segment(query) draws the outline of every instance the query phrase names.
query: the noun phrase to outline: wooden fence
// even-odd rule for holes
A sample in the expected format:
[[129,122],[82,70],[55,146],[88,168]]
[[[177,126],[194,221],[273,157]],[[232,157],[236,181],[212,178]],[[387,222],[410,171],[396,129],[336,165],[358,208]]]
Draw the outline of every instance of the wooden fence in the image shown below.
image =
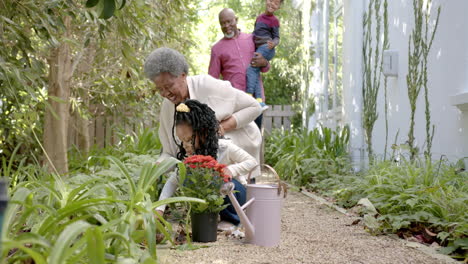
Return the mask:
[[[102,148],[117,144],[123,135],[129,135],[136,132],[141,128],[149,128],[157,126],[159,121],[157,115],[152,117],[148,117],[143,120],[135,120],[135,114],[131,112],[121,113],[110,113],[105,111],[104,107],[94,107],[92,106],[90,110],[91,118],[86,123],[88,134],[89,132],[90,145]],[[68,144],[70,148],[73,145],[79,145],[79,139],[82,128],[79,127],[79,117],[75,115],[72,115],[69,120],[68,139]]]
[[[140,127],[147,128],[156,127],[159,120],[156,116],[147,118],[143,121],[134,120],[134,114],[129,112],[124,114],[120,113],[108,113],[101,107],[93,107],[90,112],[92,117],[87,122],[88,130],[91,146],[95,145],[99,148],[117,144],[122,135],[127,135],[138,131]],[[295,114],[290,105],[270,105],[268,109],[264,112],[263,125],[264,128],[263,133],[267,135],[275,128],[279,128],[287,130],[291,129],[291,118]],[[69,125],[69,146],[78,145],[79,137],[78,118],[71,115]]]
[[264,112],[263,123],[264,134],[270,134],[273,129],[277,128],[287,130],[291,130],[291,124],[292,118],[295,114],[290,105],[269,105],[269,109]]

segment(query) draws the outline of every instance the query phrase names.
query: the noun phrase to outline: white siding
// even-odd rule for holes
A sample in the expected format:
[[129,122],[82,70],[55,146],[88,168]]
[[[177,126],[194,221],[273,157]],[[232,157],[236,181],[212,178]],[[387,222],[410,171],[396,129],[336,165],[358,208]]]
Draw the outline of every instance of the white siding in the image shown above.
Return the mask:
[[[468,111],[462,111],[452,104],[451,97],[458,94],[468,92],[468,17],[466,13],[468,6],[468,0],[433,0],[432,14],[431,19],[435,19],[436,7],[441,6],[441,12],[439,25],[429,57],[428,76],[429,95],[431,115],[431,122],[436,126],[432,149],[433,159],[438,159],[443,154],[452,160],[463,157],[468,156]],[[406,81],[408,57],[408,44],[409,34],[413,28],[414,22],[412,0],[389,0],[388,10],[389,14],[389,31],[390,49],[399,51],[399,77],[388,77],[389,124],[388,152],[391,152],[390,146],[394,141],[395,136],[399,130],[398,144],[402,144],[407,140],[408,136],[410,112]],[[362,81],[361,51],[357,42],[359,38],[357,34],[362,34],[362,14],[359,18],[359,11],[362,7],[363,1],[345,0],[344,69],[344,115],[345,123],[360,124],[360,118],[354,109],[359,109],[356,105],[356,98],[360,96]],[[382,155],[384,151],[385,139],[384,96],[382,83],[378,101],[379,116],[374,129],[374,149],[377,155]],[[425,148],[426,130],[424,93],[422,89],[417,102],[415,133],[418,147]],[[362,135],[357,133],[352,135],[352,147],[357,148],[362,139]]]

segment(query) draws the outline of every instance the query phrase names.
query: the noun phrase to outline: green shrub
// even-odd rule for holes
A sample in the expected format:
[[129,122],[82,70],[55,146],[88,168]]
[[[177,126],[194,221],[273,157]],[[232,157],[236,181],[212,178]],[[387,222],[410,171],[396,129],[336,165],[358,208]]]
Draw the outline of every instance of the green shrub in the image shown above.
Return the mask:
[[94,173],[85,174],[79,173],[65,177],[55,176],[36,168],[43,173],[39,177],[31,178],[19,183],[13,188],[11,201],[6,213],[3,225],[2,242],[2,259],[7,263],[21,263],[31,258],[36,263],[102,263],[124,261],[135,263],[153,263],[157,260],[156,251],[156,232],[164,233],[166,239],[173,243],[171,236],[172,226],[161,217],[157,222],[153,210],[161,204],[188,201],[203,202],[203,200],[184,197],[176,197],[152,203],[155,183],[168,169],[176,165],[179,161],[169,160],[157,165],[153,162],[139,163],[142,159],[135,156],[130,157],[124,162],[117,158],[111,156],[106,158],[109,162],[109,167],[101,167]]
[[347,147],[349,139],[349,128],[347,127],[333,131],[329,128],[321,127],[310,131],[287,131],[275,130],[267,140],[265,152],[265,159],[267,163],[273,165],[280,176],[295,185],[304,186],[308,184],[314,184],[324,179],[328,179],[331,174],[340,174],[347,173],[349,169],[349,164],[347,156]]
[[400,164],[389,162],[378,162],[368,170],[358,184],[354,184],[354,192],[364,194],[374,205],[377,209],[379,214],[377,218],[381,224],[382,231],[395,232],[402,229],[408,229],[416,225],[420,225],[430,228],[434,233],[438,233],[438,239],[441,244],[446,247],[442,252],[449,253],[457,251],[467,254],[468,247],[468,184],[468,172],[462,172],[448,162],[434,162],[430,161],[423,163],[404,161]]
[[437,240],[443,247],[440,251],[462,259],[467,258],[468,246],[468,174],[462,161],[453,164],[447,161],[408,161],[403,158],[399,162],[387,161],[375,161],[367,170],[356,174],[352,172],[346,150],[349,137],[349,129],[333,131],[327,128],[319,128],[309,132],[274,131],[267,141],[265,155],[266,162],[273,165],[282,178],[295,185],[301,186],[326,196],[333,197],[338,205],[346,207],[353,207],[363,198],[367,198],[377,211],[376,215],[366,215],[363,223],[367,224],[366,219],[373,218],[372,222],[368,222],[370,230],[374,233],[396,232],[427,228],[437,235]]

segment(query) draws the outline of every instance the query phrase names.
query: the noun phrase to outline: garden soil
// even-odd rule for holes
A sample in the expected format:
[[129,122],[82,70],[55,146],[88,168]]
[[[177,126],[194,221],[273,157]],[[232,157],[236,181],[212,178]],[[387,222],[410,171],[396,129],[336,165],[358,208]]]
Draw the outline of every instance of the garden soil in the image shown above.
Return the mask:
[[281,245],[272,248],[268,248],[247,244],[243,244],[241,239],[228,236],[223,233],[218,233],[218,242],[202,244],[194,243],[198,245],[204,245],[208,247],[185,251],[163,248],[158,248],[158,256],[161,263],[168,264],[193,264],[197,263],[210,264],[256,264],[279,263],[283,264],[304,263],[370,263],[374,264],[417,263],[433,264],[440,263],[454,263],[445,256],[431,255],[407,245],[402,240],[389,236],[372,236],[359,224],[354,225],[356,217],[345,215],[301,193],[291,191],[285,201],[282,213]]

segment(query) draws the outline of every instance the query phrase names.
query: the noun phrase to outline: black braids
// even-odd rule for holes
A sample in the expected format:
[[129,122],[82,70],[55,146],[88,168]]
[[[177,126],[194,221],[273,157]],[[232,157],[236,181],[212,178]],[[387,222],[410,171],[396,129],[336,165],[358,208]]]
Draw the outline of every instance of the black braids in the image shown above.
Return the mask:
[[200,138],[200,148],[196,150],[196,154],[205,155],[210,155],[216,159],[217,155],[218,144],[217,133],[217,122],[216,117],[213,111],[206,105],[200,103],[199,105],[195,104],[196,110],[197,108],[198,115],[195,115],[195,123],[199,125],[197,127],[195,132]]
[[[204,139],[203,146],[205,147],[201,148],[207,152],[203,154],[205,155],[210,155],[214,157],[216,159],[218,147],[217,128],[217,121],[213,111],[210,109],[212,113],[208,114],[202,116],[202,122],[207,124],[205,128],[201,131]],[[214,152],[212,151],[215,150]]]
[[174,116],[172,130],[172,137],[175,143],[179,150],[176,156],[176,157],[178,160],[182,160],[185,158],[186,154],[186,152],[184,148],[183,147],[183,143],[178,144],[176,139],[175,136],[175,129],[177,117],[177,109],[176,111],[177,105],[175,105],[174,108]]
[[[189,112],[176,112],[174,125],[183,124],[187,124],[192,126],[193,136],[192,143],[195,148],[195,141],[197,134],[199,138],[199,147],[195,150],[195,154],[200,155],[209,155],[216,159],[217,158],[218,144],[218,135],[219,125],[216,119],[215,113],[209,106],[198,101],[189,99],[184,102],[189,109]],[[186,152],[182,145],[179,145],[179,152],[176,157],[181,160],[186,157]]]

